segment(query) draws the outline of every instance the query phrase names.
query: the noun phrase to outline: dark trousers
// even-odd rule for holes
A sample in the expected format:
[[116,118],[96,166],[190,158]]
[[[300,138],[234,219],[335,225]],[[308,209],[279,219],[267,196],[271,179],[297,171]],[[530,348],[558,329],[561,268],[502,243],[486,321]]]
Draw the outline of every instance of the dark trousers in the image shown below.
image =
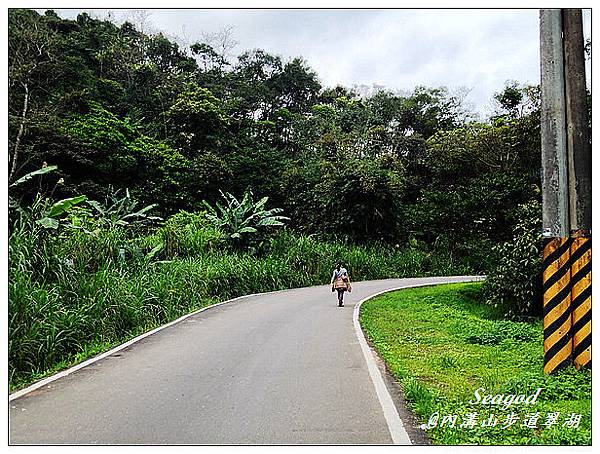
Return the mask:
[[343,288],[337,288],[338,298],[338,304],[341,305],[343,304],[343,300],[345,289]]

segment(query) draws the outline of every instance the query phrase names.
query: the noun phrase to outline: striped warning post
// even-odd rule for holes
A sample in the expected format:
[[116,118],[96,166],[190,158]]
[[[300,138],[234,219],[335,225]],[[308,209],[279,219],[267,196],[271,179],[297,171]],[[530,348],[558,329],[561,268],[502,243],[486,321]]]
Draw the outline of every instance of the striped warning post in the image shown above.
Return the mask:
[[571,277],[571,306],[573,357],[573,361],[577,369],[584,367],[591,368],[591,274],[592,258],[591,237],[583,232],[576,232],[573,236],[570,247]]
[[543,282],[544,346],[544,372],[549,374],[571,364],[573,347],[571,334],[572,318],[571,320],[570,251],[571,240],[567,238],[552,238],[545,240],[543,255]]

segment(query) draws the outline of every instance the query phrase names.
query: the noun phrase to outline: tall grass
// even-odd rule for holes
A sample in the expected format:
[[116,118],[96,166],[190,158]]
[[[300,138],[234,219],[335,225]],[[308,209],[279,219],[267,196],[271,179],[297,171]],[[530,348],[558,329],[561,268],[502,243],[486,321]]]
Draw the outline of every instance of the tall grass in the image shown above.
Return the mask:
[[[454,262],[450,256],[437,256],[413,249],[392,248],[378,245],[360,246],[322,242],[308,236],[300,236],[284,230],[272,239],[269,251],[257,256],[224,248],[219,233],[201,226],[191,229],[183,225],[186,217],[196,224],[198,220],[193,216],[182,215],[150,235],[134,237],[122,228],[93,229],[92,227],[49,234],[26,217],[13,227],[9,240],[9,375],[11,389],[23,386],[60,365],[66,365],[98,350],[97,346],[108,347],[199,308],[245,294],[328,283],[331,270],[337,260],[342,260],[355,280],[465,273],[471,271]],[[153,260],[148,260],[144,253],[162,244],[161,253]]]

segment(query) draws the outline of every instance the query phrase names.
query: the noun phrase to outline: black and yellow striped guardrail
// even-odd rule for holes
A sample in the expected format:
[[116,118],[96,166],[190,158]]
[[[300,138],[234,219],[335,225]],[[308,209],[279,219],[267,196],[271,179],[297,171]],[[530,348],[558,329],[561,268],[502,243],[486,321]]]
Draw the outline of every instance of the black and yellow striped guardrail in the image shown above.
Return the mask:
[[544,372],[550,374],[574,363],[577,368],[586,367],[591,368],[591,236],[579,230],[570,238],[553,238],[545,240],[543,254],[543,282]]

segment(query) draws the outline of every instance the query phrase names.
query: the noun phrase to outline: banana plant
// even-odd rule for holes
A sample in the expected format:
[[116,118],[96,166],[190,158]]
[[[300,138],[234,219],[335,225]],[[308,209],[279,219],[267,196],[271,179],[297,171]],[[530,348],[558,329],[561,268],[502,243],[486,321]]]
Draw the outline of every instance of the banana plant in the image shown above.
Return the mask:
[[123,196],[120,189],[115,190],[111,187],[103,203],[93,200],[86,201],[97,213],[100,220],[111,225],[128,226],[141,223],[159,221],[163,218],[149,215],[149,212],[158,206],[158,204],[152,204],[139,209],[139,202],[132,196],[127,188]]
[[11,184],[10,183],[9,188],[15,187],[20,185],[39,175],[43,175],[51,172],[59,168],[55,165],[48,166],[46,165],[41,168],[37,170],[31,172],[23,176]]
[[[37,170],[28,173],[9,185],[9,190],[19,186],[30,180],[36,176],[43,175],[51,172],[57,169],[57,166],[54,165],[50,166],[44,165],[43,167]],[[9,196],[9,208],[15,210],[20,213],[23,211],[21,205],[17,199],[10,195]]]
[[[75,197],[67,198],[58,201],[51,205],[48,204],[48,199],[43,202],[42,206],[46,207],[41,212],[41,216],[34,221],[43,228],[55,230],[58,229],[60,223],[59,218],[70,211],[74,206],[79,204],[88,198],[84,195],[80,195]],[[35,177],[47,174],[56,170],[58,166],[52,165],[44,165],[42,168],[28,173],[9,185],[9,188],[15,188],[25,183]],[[16,210],[22,214],[23,210],[19,202],[14,198],[9,195],[9,207]],[[42,199],[38,194],[39,200]]]
[[241,201],[231,194],[220,192],[225,202],[224,204],[216,202],[214,207],[205,201],[202,201],[208,210],[206,216],[212,224],[225,232],[233,242],[243,246],[251,243],[253,239],[258,242],[261,236],[270,227],[276,227],[284,225],[283,221],[289,220],[289,218],[280,214],[283,210],[279,208],[264,209],[269,197],[262,197],[258,202],[254,202],[252,191],[247,191]]
[[35,221],[41,226],[48,229],[57,229],[59,226],[59,217],[64,214],[69,212],[74,206],[86,200],[88,196],[80,195],[75,197],[63,199],[51,205],[49,210],[44,214],[46,215]]

